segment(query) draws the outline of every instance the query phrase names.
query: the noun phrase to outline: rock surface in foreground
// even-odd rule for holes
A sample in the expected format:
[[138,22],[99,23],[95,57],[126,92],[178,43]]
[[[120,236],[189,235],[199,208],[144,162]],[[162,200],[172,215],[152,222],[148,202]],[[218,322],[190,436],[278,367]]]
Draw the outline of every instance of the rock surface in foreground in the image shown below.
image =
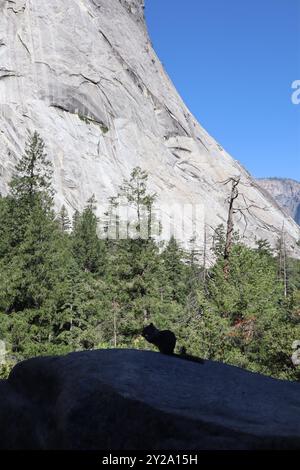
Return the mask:
[[192,450],[213,449],[300,448],[300,384],[276,380],[219,363],[207,361],[200,364],[151,352],[130,350],[101,350],[75,353],[60,357],[38,358],[21,363],[15,367],[7,381],[0,381],[0,415],[1,431],[0,448],[69,449],[152,449],[188,449]]

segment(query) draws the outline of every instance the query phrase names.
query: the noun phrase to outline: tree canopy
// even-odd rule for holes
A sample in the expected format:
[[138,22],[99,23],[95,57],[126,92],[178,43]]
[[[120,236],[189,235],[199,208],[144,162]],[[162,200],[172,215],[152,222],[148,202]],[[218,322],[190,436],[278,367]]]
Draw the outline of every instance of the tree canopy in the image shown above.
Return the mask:
[[[57,213],[54,209],[54,191],[52,185],[52,165],[45,152],[45,145],[38,133],[29,136],[23,156],[16,167],[7,196],[0,198],[0,339],[5,341],[8,352],[8,361],[0,374],[6,375],[10,365],[22,359],[42,354],[56,354],[83,349],[118,347],[149,348],[140,334],[145,324],[151,321],[160,328],[173,330],[177,334],[179,346],[184,346],[190,354],[225,362],[276,377],[294,380],[299,378],[299,371],[291,364],[292,342],[300,338],[300,262],[288,258],[284,280],[281,274],[280,253],[272,251],[267,241],[259,240],[255,249],[244,245],[237,234],[233,234],[230,256],[224,259],[226,227],[216,227],[213,246],[214,263],[211,267],[201,266],[194,253],[185,251],[175,237],[164,243],[156,240],[153,229],[153,209],[156,203],[156,195],[148,191],[148,174],[139,167],[133,170],[129,179],[124,181],[117,194],[108,201],[107,211],[101,220],[97,215],[97,201],[91,196],[82,212],[71,213],[70,208],[63,206]],[[119,237],[122,222],[116,209],[123,200],[134,209],[135,237]],[[99,226],[105,227],[106,236],[100,237]],[[224,263],[230,263],[230,267],[224,276]],[[147,227],[147,237],[142,232],[142,225]]]

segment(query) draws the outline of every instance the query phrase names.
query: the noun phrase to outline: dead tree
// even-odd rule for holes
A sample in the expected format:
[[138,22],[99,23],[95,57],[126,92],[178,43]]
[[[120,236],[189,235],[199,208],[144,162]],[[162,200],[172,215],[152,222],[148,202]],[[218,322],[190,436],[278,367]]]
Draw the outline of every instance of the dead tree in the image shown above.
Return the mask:
[[284,294],[285,298],[287,297],[288,293],[288,284],[287,265],[287,257],[286,246],[285,237],[285,233],[283,230],[283,236],[282,234],[283,242],[283,274],[284,290]]
[[[232,249],[233,244],[234,224],[234,215],[239,213],[240,217],[238,223],[242,218],[245,224],[244,235],[247,229],[248,223],[247,215],[253,217],[251,209],[255,208],[261,210],[266,211],[269,209],[266,207],[260,207],[256,205],[254,201],[251,200],[247,197],[239,190],[239,186],[242,185],[246,187],[252,187],[251,181],[250,184],[244,183],[246,182],[241,183],[241,176],[231,177],[222,183],[226,185],[231,182],[231,193],[227,201],[229,205],[225,244],[224,255],[224,275],[225,279],[228,279],[230,271],[230,257]],[[240,197],[244,204],[244,206],[235,207],[235,201]],[[256,214],[255,219],[260,219]],[[264,225],[263,221],[260,222]]]
[[279,242],[279,279],[283,281],[284,293],[284,297],[286,298],[288,294],[288,285],[287,264],[287,254],[286,250],[285,231],[285,226],[283,222],[283,224],[281,234]]
[[240,177],[236,178],[232,177],[225,183],[231,182],[232,184],[231,192],[229,200],[229,205],[227,225],[225,244],[224,255],[224,275],[227,280],[229,275],[230,269],[230,263],[229,261],[232,248],[233,238],[234,226],[234,222],[233,218],[235,211],[234,206],[234,202],[239,196],[239,192],[238,188],[240,181]]
[[203,260],[203,284],[206,291],[207,272],[207,228],[205,223],[204,228],[204,241]]

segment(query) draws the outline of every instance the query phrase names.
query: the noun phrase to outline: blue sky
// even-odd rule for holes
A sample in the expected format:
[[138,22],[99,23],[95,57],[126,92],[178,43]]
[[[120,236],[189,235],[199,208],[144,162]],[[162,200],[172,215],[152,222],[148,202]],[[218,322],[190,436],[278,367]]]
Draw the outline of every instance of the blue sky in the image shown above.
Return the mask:
[[300,180],[300,105],[293,105],[291,99],[291,85],[294,80],[300,80],[300,0],[146,0],[146,15],[148,27],[154,47],[181,96],[200,123],[234,158],[239,160],[256,177],[272,176],[289,177]]

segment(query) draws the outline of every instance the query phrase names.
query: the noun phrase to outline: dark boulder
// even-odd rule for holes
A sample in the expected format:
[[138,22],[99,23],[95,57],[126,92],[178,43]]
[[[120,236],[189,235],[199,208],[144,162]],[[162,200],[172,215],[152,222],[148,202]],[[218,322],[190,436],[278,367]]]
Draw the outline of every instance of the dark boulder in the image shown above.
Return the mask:
[[32,359],[19,364],[13,369],[8,380],[0,382],[0,449],[99,449],[109,450],[134,449],[184,449],[188,450],[217,449],[300,449],[300,384],[276,380],[219,363],[207,361],[202,364],[152,352],[129,350],[101,350],[73,353],[65,356]]

